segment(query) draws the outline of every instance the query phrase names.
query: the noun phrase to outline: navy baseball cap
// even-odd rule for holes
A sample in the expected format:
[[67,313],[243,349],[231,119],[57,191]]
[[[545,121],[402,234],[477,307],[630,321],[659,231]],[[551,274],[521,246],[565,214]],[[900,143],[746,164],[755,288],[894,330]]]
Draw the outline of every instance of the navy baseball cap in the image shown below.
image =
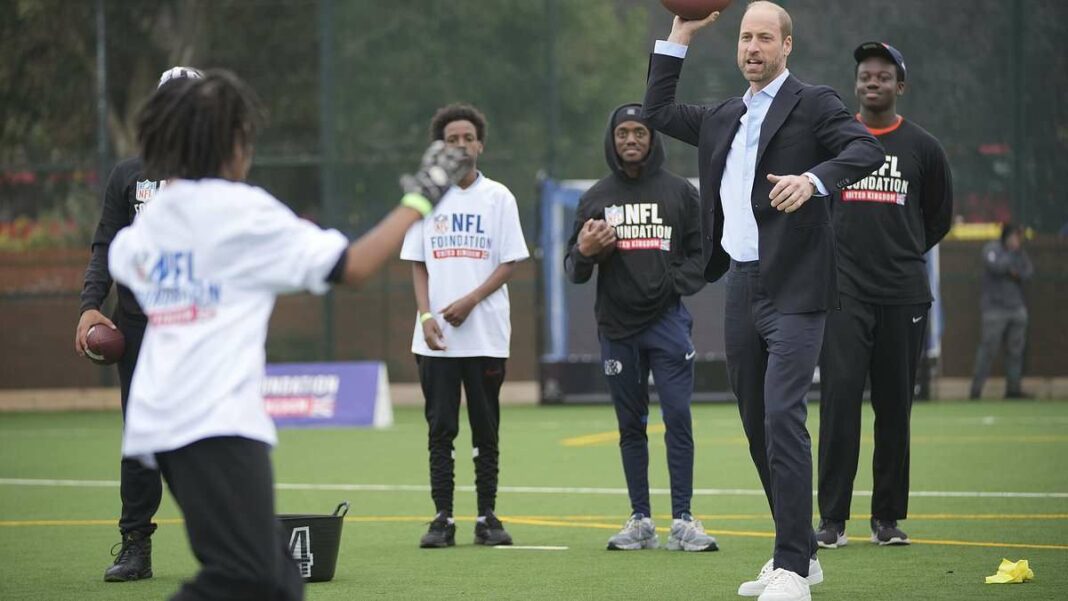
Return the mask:
[[867,58],[875,56],[883,58],[899,67],[902,82],[905,80],[906,72],[906,65],[902,54],[895,48],[883,42],[865,42],[855,49],[853,54],[855,59],[858,64]]

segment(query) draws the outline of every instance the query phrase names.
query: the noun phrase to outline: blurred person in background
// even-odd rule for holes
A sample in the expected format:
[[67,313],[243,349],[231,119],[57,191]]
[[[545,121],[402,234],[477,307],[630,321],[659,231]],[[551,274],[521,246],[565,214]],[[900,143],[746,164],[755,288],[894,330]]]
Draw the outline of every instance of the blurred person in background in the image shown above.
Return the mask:
[[1023,283],[1031,278],[1034,270],[1031,261],[1022,246],[1022,230],[1017,226],[1007,222],[1002,229],[1000,239],[986,244],[982,251],[983,275],[980,301],[981,323],[981,339],[977,352],[969,398],[974,400],[980,398],[994,358],[1004,341],[1006,348],[1005,370],[1006,374],[1005,398],[1012,399],[1027,398],[1021,387],[1028,314],[1023,287]]
[[[152,180],[145,176],[141,157],[122,160],[112,171],[105,187],[101,216],[92,241],[90,258],[81,295],[81,315],[76,328],[75,351],[85,357],[88,329],[98,325],[120,330],[125,337],[125,351],[117,365],[119,377],[122,414],[125,420],[131,382],[146,327],[146,317],[130,290],[121,284],[116,285],[118,300],[110,320],[100,310],[113,283],[107,267],[108,249],[117,232],[130,225],[143,208],[165,187],[166,182]],[[119,525],[121,539],[113,564],[106,569],[104,579],[108,582],[132,581],[152,577],[151,538],[157,526],[151,521],[159,507],[162,495],[162,484],[159,470],[146,467],[135,459],[122,457],[120,467],[120,487],[121,509]],[[201,78],[201,72],[195,68],[176,66],[162,73],[156,90],[185,78]]]
[[846,532],[860,452],[862,407],[866,380],[870,377],[874,427],[873,489],[870,525],[871,541],[883,546],[910,544],[909,536],[898,527],[898,520],[906,519],[909,490],[910,420],[917,370],[928,325],[927,316],[933,299],[924,255],[944,237],[951,227],[953,200],[951,170],[940,142],[921,127],[897,114],[897,99],[905,93],[906,66],[902,54],[891,45],[868,41],[852,51],[856,63],[854,92],[861,106],[856,118],[881,142],[887,154],[883,165],[861,181],[836,194],[833,212],[839,262],[840,308],[829,311],[820,363],[820,409],[818,489],[820,520],[816,535],[820,547],[834,549],[847,544]]

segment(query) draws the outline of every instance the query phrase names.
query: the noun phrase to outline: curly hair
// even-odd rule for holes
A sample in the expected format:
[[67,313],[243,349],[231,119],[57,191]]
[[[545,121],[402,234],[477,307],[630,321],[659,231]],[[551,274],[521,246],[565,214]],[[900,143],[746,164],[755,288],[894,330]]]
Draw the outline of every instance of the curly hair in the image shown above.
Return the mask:
[[477,140],[485,143],[487,124],[485,116],[482,112],[470,104],[460,103],[453,103],[437,110],[431,120],[430,127],[431,140],[444,140],[444,128],[450,123],[460,120],[467,120],[475,126]]

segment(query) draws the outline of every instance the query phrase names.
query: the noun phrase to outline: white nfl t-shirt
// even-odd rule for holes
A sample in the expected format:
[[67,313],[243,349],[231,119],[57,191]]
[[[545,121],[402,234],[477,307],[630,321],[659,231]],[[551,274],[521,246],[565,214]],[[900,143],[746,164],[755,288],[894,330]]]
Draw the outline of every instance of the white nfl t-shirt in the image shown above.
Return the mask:
[[264,190],[241,183],[210,179],[194,181],[180,180],[169,184],[109,246],[109,268],[113,279],[131,289],[149,320],[129,392],[122,455],[139,458],[145,465],[155,466],[154,453],[174,450],[209,437],[236,436],[276,445],[276,429],[264,406],[261,390],[265,367],[265,342],[269,317],[277,294],[305,290],[321,295],[330,288],[326,278],[347,247],[347,238],[335,230],[324,230],[294,215],[292,211]]
[[424,339],[422,325],[416,316],[411,352],[419,355],[445,357],[471,357],[480,356],[508,358],[510,343],[510,306],[507,285],[502,286],[474,307],[469,316],[459,327],[452,327],[440,316],[445,307],[482,285],[500,264],[526,259],[529,255],[521,227],[516,200],[506,186],[480,174],[466,190],[455,186],[440,200],[433,213],[408,231],[401,252],[401,259],[425,263],[427,267],[430,309],[442,329],[446,351],[430,350]]

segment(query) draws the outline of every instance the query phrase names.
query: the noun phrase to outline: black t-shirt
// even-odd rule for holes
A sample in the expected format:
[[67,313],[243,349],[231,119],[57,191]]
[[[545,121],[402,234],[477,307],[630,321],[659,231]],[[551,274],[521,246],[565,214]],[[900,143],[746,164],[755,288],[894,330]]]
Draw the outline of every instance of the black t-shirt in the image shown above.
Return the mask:
[[932,298],[925,266],[925,253],[942,239],[950,227],[952,215],[952,189],[951,172],[943,148],[933,136],[915,124],[899,117],[897,124],[882,130],[869,130],[882,144],[887,154],[884,165],[864,179],[836,194],[833,211],[838,253],[840,291],[860,300],[876,304],[914,304],[930,302]]
[[[130,224],[145,202],[149,202],[166,184],[146,179],[142,172],[143,167],[140,158],[131,158],[118,163],[110,174],[105,191],[101,216],[92,241],[91,256],[85,277],[81,299],[81,312],[91,309],[99,310],[111,287],[112,281],[108,268],[108,249],[117,232]],[[146,318],[130,290],[117,284],[118,304],[115,314],[116,319],[144,323]]]

